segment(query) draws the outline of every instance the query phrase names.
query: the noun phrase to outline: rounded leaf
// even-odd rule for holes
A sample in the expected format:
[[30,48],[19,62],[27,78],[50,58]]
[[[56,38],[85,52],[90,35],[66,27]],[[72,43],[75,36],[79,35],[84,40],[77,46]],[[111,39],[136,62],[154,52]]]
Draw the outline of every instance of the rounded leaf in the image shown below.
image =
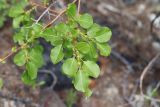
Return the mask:
[[89,44],[85,42],[78,42],[75,47],[81,52],[84,53],[84,54],[89,52],[89,48],[90,48]]
[[105,56],[109,56],[111,52],[111,48],[108,44],[104,43],[103,44],[97,43],[97,48],[99,49],[100,53],[100,55]]
[[53,63],[56,64],[62,60],[64,56],[62,45],[59,45],[57,46],[51,50],[51,52],[50,56]]
[[29,58],[32,63],[34,63],[37,68],[39,68],[44,64],[43,51],[43,47],[39,45],[38,45],[33,48],[31,50],[29,54]]
[[87,31],[87,35],[91,37],[96,37],[97,36],[96,33],[100,30],[100,26],[97,24],[93,24],[89,30]]
[[55,26],[55,30],[60,33],[65,34],[68,32],[69,32],[69,28],[66,24],[62,23],[60,23]]
[[21,80],[27,85],[34,85],[35,84],[35,80],[32,80],[28,74],[28,72],[26,71],[24,71],[21,77]]
[[19,66],[23,66],[26,62],[26,50],[22,50],[20,51],[15,55],[13,60],[15,64]]
[[80,26],[86,29],[90,28],[93,24],[93,20],[92,16],[86,13],[86,14],[81,15],[78,19],[78,24],[79,22]]
[[70,77],[74,77],[78,69],[78,64],[75,58],[72,58],[65,60],[63,64],[62,69],[63,73]]
[[77,12],[76,8],[76,5],[73,3],[72,3],[68,5],[67,10],[67,14],[68,16],[73,18],[74,17],[76,16],[76,10]]
[[36,65],[32,62],[28,62],[26,65],[26,69],[30,78],[32,79],[36,79],[37,77],[37,73],[38,69]]
[[112,34],[111,30],[107,27],[102,28],[100,31],[99,30],[96,34],[96,38],[95,36],[96,41],[100,42],[101,43],[108,42],[110,39],[112,35]]
[[84,72],[81,70],[79,70],[76,75],[75,78],[74,82],[74,86],[77,90],[82,92],[86,92],[86,90],[88,87],[89,83],[89,79],[85,73],[86,72]]
[[100,68],[99,67],[95,62],[91,61],[84,61],[83,68],[84,72],[87,72],[89,76],[96,78],[99,76],[100,72]]

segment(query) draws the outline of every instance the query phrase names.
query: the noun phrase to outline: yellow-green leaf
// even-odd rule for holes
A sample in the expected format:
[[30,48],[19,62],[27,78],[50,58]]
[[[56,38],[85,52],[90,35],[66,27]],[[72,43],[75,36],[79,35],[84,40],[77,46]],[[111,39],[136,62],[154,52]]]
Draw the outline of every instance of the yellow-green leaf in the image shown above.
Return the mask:
[[100,53],[100,55],[105,56],[109,56],[111,52],[111,48],[108,44],[104,43],[99,44],[101,43],[97,43],[97,48],[99,49]]
[[80,15],[78,19],[78,24],[79,22],[80,26],[86,29],[90,28],[93,24],[93,20],[92,16],[86,13],[87,14]]
[[97,78],[99,76],[100,72],[100,68],[99,67],[95,62],[91,61],[84,61],[83,68],[84,72],[87,72],[88,75],[92,77]]
[[75,58],[70,58],[66,60],[65,60],[63,64],[62,69],[63,73],[70,77],[74,77],[78,69],[78,64]]

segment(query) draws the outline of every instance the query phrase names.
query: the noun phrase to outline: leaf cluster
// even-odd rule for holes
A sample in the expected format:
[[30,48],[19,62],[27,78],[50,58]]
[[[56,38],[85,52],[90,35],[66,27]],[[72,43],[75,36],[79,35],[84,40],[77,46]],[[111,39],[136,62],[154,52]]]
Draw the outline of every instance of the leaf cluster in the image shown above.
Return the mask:
[[72,82],[77,90],[85,93],[87,97],[91,95],[91,91],[89,87],[90,79],[90,77],[96,78],[98,77],[100,73],[100,69],[96,62],[99,54],[103,56],[107,56],[110,54],[111,50],[110,46],[106,43],[110,40],[112,34],[110,29],[107,27],[102,27],[99,25],[93,22],[93,20],[92,16],[87,13],[79,15],[77,12],[76,5],[74,4],[69,4],[66,14],[68,19],[65,23],[60,23],[52,27],[46,29],[43,33],[42,37],[53,45],[53,48],[50,55],[52,62],[55,64],[60,63],[58,62],[63,61],[62,69],[63,73],[69,77],[70,78],[72,78]]
[[[19,14],[17,13],[21,12],[22,14],[22,11],[26,5],[27,4],[27,0],[0,0],[0,14],[1,12],[0,19],[0,28],[3,27],[4,23],[8,18],[9,17],[18,16]],[[13,24],[14,23],[16,22],[17,24],[18,22],[15,21],[18,20],[16,21],[22,20],[22,16],[21,18],[18,19],[18,18],[14,20]],[[19,26],[17,25],[16,25],[17,27]]]
[[40,69],[44,64],[43,51],[43,47],[39,44],[38,38],[43,38],[53,46],[53,47],[50,53],[50,58],[54,65],[60,62],[63,62],[62,68],[62,72],[67,76],[72,79],[72,82],[75,88],[79,91],[85,93],[86,96],[90,96],[92,93],[89,86],[90,82],[90,77],[94,78],[98,78],[100,73],[100,69],[96,62],[97,62],[99,55],[105,56],[109,56],[110,52],[111,52],[111,48],[108,43],[110,39],[112,34],[111,30],[107,27],[103,27],[95,23],[94,22],[93,18],[90,14],[86,13],[82,14],[78,14],[76,5],[73,3],[69,4],[66,11],[67,21],[59,23],[54,26],[49,27],[45,29],[43,29],[42,23],[34,23],[32,19],[33,17],[32,11],[35,9],[33,8],[25,12],[25,8],[27,5],[27,0],[22,0],[23,2],[13,6],[10,10],[8,15],[13,18],[13,27],[18,29],[13,38],[15,43],[16,43],[21,47],[19,52],[14,56],[14,63],[19,66],[24,66],[25,70],[22,75],[22,80],[25,84],[32,85],[36,84],[35,79],[36,81],[38,69]]

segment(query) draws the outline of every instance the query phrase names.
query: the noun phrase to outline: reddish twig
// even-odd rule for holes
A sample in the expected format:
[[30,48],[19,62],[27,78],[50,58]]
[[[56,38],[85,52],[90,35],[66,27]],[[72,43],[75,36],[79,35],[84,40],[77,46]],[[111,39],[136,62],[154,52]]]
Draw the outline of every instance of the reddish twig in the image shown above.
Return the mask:
[[[34,6],[40,7],[45,9],[49,8],[45,6],[37,3],[33,2],[30,1],[30,4]],[[54,10],[50,9],[48,10],[54,13],[58,14],[58,12]]]
[[1,63],[10,57],[21,49],[25,47],[27,44],[22,45],[21,47],[19,47],[13,51],[12,51],[5,56],[6,57],[0,58],[0,63]]
[[[67,8],[66,8],[60,12],[54,19],[45,26],[44,26],[43,30],[50,26],[52,24],[62,15],[66,12]],[[71,3],[74,3],[78,0],[75,0]]]

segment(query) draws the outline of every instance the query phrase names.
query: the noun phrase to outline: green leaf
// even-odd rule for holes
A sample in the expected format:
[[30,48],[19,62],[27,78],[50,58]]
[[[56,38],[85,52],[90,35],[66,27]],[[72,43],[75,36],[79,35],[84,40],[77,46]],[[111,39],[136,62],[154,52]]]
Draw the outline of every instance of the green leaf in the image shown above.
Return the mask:
[[37,38],[41,36],[42,26],[43,25],[38,24],[34,24],[32,27],[32,33],[35,38]]
[[75,58],[71,58],[66,60],[65,60],[63,64],[62,69],[63,73],[70,77],[74,77],[76,73],[78,70],[78,64]]
[[56,33],[55,29],[53,28],[48,28],[44,31],[43,32],[43,36],[41,37],[45,38],[46,41],[50,41],[55,37]]
[[32,62],[28,62],[26,65],[26,69],[28,73],[28,75],[30,78],[31,79],[36,79],[37,77],[37,72],[38,70],[36,65]]
[[1,89],[3,85],[3,81],[0,77],[0,89]]
[[39,46],[34,46],[36,47],[32,48],[29,54],[29,57],[30,61],[34,63],[37,68],[40,68],[44,63],[43,53],[43,49],[42,46],[38,45]]
[[26,71],[24,71],[21,77],[21,80],[27,85],[35,85],[35,80],[32,80],[28,74],[28,72]]
[[21,5],[17,4],[18,5],[14,5],[14,6],[10,8],[9,12],[9,16],[12,17],[16,17],[21,14],[24,13],[23,7]]
[[62,44],[63,40],[62,36],[57,34],[56,30],[53,28],[48,28],[43,32],[42,36],[43,35],[42,37],[48,42],[49,42],[54,46],[56,46]]
[[111,52],[111,48],[108,44],[104,43],[103,44],[97,43],[97,47],[100,51],[100,55],[105,56],[109,56]]
[[79,22],[80,26],[86,29],[90,28],[93,24],[93,20],[92,16],[86,13],[86,14],[81,15],[78,19],[78,24]]
[[67,25],[71,28],[77,28],[78,26],[77,22],[73,20],[69,20],[71,21],[68,21]]
[[74,29],[70,29],[71,35],[73,38],[77,38],[79,34],[78,35],[78,30]]
[[75,47],[81,52],[84,53],[84,54],[89,52],[89,48],[90,48],[89,44],[85,42],[78,42]]
[[14,42],[19,44],[23,44],[24,42],[25,37],[24,37],[22,33],[18,33],[14,35],[13,38]]
[[68,5],[67,10],[67,14],[68,16],[73,18],[74,17],[76,16],[76,10],[77,12],[76,7],[76,5],[72,3]]
[[26,62],[26,55],[27,51],[26,50],[22,50],[18,52],[14,57],[14,63],[19,66],[23,66]]
[[6,21],[5,17],[6,16],[0,16],[0,29],[4,24],[5,19]]
[[42,46],[38,44],[34,46],[33,49],[34,50],[39,53],[42,54],[44,50],[43,46]]
[[0,10],[5,9],[6,9],[8,5],[6,0],[1,0],[0,3]]
[[67,49],[66,50],[65,51],[68,49],[71,50],[72,50],[73,47],[72,40],[68,39],[66,40],[65,40],[63,44],[63,48]]
[[103,27],[101,30],[96,33],[96,38],[95,36],[96,41],[100,42],[101,43],[108,42],[110,39],[112,35],[112,34],[111,30],[107,27]]
[[88,55],[89,59],[97,59],[98,58],[98,54],[96,48],[93,43],[89,43],[89,47],[90,45]]
[[18,28],[20,24],[23,20],[24,16],[22,15],[19,16],[13,19],[13,26],[14,28]]
[[56,31],[62,33],[63,34],[67,34],[65,33],[69,32],[69,28],[66,24],[62,23],[60,23],[56,25],[55,28]]
[[86,72],[87,72],[89,76],[96,78],[98,77],[100,73],[100,69],[98,65],[94,62],[92,61],[84,61],[83,67],[82,67],[85,73]]
[[86,92],[86,90],[88,87],[89,83],[89,79],[85,73],[86,72],[84,72],[81,70],[79,70],[76,75],[75,78],[74,82],[72,83],[74,83],[74,87],[79,91],[84,92]]
[[86,89],[85,95],[86,97],[90,97],[92,95],[92,91],[88,88],[89,89]]
[[53,63],[56,64],[62,60],[64,56],[62,45],[59,45],[57,46],[51,50],[51,52],[50,56]]
[[64,55],[66,58],[69,58],[73,56],[73,50],[71,49],[67,49],[63,52],[65,52]]
[[97,24],[93,24],[89,30],[87,31],[87,35],[91,37],[96,37],[97,36],[96,33],[100,30],[100,26]]

